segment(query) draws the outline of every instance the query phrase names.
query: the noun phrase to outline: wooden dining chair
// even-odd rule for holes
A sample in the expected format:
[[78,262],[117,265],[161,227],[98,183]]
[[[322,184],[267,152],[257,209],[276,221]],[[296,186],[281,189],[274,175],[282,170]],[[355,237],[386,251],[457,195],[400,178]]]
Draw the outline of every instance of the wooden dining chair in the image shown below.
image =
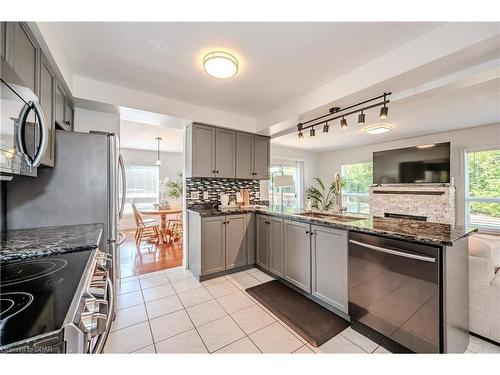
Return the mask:
[[132,207],[135,221],[136,225],[136,234],[135,232],[136,245],[139,246],[142,240],[145,239],[149,242],[159,242],[161,238],[161,235],[159,223],[153,219],[144,219],[139,211],[136,206],[134,202],[131,202]]
[[174,219],[169,219],[168,221],[168,225],[169,231],[171,234],[170,242],[172,242],[176,239],[182,239],[183,233],[183,216],[182,212],[181,212],[176,215]]

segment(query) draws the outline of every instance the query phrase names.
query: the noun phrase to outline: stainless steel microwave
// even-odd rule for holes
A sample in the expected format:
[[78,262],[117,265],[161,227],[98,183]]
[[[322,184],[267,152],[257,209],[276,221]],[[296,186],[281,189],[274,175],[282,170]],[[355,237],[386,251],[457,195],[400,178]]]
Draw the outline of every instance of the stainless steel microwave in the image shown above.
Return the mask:
[[13,176],[18,175],[37,176],[37,168],[43,160],[47,147],[47,126],[45,118],[37,97],[22,81],[14,71],[4,60],[0,58],[0,179],[9,179]]

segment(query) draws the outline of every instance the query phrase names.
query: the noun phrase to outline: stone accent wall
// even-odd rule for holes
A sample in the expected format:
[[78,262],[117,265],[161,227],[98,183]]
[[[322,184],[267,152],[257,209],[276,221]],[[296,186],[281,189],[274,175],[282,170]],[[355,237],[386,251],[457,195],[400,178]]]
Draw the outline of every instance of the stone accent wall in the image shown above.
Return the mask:
[[[219,198],[220,194],[230,194],[230,199],[236,199],[236,193],[244,189],[250,189],[250,204],[259,204],[258,198],[256,197],[256,193],[260,193],[260,185],[258,180],[233,179],[225,178],[186,178],[186,201],[188,207],[196,205],[216,205],[220,204]],[[199,199],[191,199],[191,192],[199,192]],[[203,192],[208,192],[208,199],[203,199]]]
[[422,216],[426,216],[428,221],[433,222],[449,224],[455,224],[455,186],[449,186],[411,185],[397,185],[391,186],[371,187],[369,197],[370,214],[376,216],[384,217],[385,213],[392,213]]

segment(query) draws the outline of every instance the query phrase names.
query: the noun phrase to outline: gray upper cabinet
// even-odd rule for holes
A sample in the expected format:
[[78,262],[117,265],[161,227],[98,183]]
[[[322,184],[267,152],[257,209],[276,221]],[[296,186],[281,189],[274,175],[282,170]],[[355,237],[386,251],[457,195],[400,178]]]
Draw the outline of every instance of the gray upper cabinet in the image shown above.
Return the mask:
[[246,213],[246,226],[247,248],[247,264],[252,265],[250,264],[255,264],[256,260],[256,215],[253,213]]
[[284,255],[283,232],[283,219],[270,217],[268,221],[270,222],[269,227],[269,267],[269,271],[278,276],[283,277],[284,275],[283,271],[284,269]]
[[55,154],[55,123],[54,119],[55,111],[55,91],[56,79],[46,59],[42,55],[41,59],[40,74],[40,91],[39,100],[44,113],[47,125],[48,136],[47,149],[45,156],[42,163],[47,166],[54,166]]
[[256,264],[267,270],[269,269],[269,227],[270,223],[267,216],[257,215],[256,218],[256,233],[257,231],[256,240]]
[[55,121],[57,125],[63,129],[65,129],[64,120],[65,98],[64,90],[63,90],[59,84],[56,84],[55,95]]
[[216,131],[214,127],[198,124],[192,124],[188,138],[191,138],[191,144],[188,144],[188,160],[190,161],[188,164],[188,177],[215,177],[215,163]]
[[202,248],[201,265],[202,275],[208,274],[225,270],[225,223],[225,216],[220,217],[204,218],[202,221],[202,233],[201,250]]
[[6,37],[6,31],[7,23],[5,22],[0,22],[0,57],[5,59]]
[[348,312],[348,283],[347,279],[348,257],[347,231],[317,226],[312,226],[311,229],[313,234],[311,246],[312,254],[312,294],[316,297],[347,314]]
[[236,177],[246,179],[254,179],[254,171],[253,167],[254,163],[254,135],[246,133],[242,133],[238,132],[236,136]]
[[311,294],[311,247],[310,225],[306,223],[284,220],[284,240],[285,244],[284,269],[284,279]]
[[225,232],[226,236],[225,239],[226,269],[244,266],[247,264],[247,252],[246,229],[247,218],[245,214],[241,215],[236,215],[226,216],[225,225]]
[[216,128],[215,159],[215,173],[216,177],[231,178],[235,178],[236,174],[236,133],[233,131],[220,128]]
[[262,179],[266,180],[269,179],[270,155],[270,139],[267,137],[254,135],[254,178],[258,179]]
[[[6,60],[13,67],[15,71],[24,82],[34,93],[38,94],[38,82],[39,50],[34,38],[26,25],[20,22],[16,22],[12,25],[13,31],[13,38],[8,39],[6,47]],[[7,45],[12,41],[12,49]],[[13,56],[9,56],[9,53],[13,54]]]

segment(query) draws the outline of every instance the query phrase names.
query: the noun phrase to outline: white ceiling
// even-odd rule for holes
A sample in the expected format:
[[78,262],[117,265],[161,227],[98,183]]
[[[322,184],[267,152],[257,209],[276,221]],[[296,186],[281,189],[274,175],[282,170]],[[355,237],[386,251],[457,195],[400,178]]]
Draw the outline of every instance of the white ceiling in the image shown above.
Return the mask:
[[[296,98],[351,70],[376,58],[437,27],[440,23],[337,23],[117,23],[87,23],[56,23],[55,29],[74,74],[233,113],[254,116],[267,112]],[[240,71],[234,79],[218,80],[210,77],[202,70],[201,61],[204,54],[212,49],[223,49],[234,54],[240,60]]]
[[120,127],[120,137],[121,147],[125,148],[157,151],[157,142],[156,137],[161,137],[160,146],[160,151],[165,152],[183,152],[183,130],[175,125],[172,127],[155,124],[149,124],[142,122],[127,121],[122,119]]
[[[378,143],[417,136],[500,122],[500,77],[479,84],[460,89],[449,90],[445,92],[437,92],[433,95],[389,105],[389,116],[386,122],[395,126],[392,131],[377,135],[370,135],[362,132],[362,126],[357,124],[357,115],[348,116],[348,128],[344,130],[340,129],[338,119],[331,128],[328,134],[322,134],[322,127],[316,128],[316,136],[311,138],[307,132],[303,141],[299,141],[296,132],[273,140],[273,144],[301,149],[313,152],[341,149],[370,144]],[[381,123],[378,118],[379,110],[374,109],[366,112],[367,125]]]

